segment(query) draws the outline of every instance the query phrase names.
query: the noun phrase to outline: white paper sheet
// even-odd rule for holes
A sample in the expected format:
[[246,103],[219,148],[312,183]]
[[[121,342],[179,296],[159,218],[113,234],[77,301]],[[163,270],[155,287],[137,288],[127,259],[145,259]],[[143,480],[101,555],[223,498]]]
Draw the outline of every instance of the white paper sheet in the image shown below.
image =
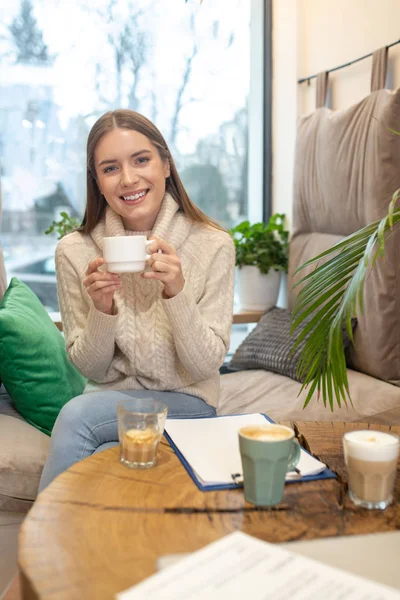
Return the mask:
[[[264,425],[268,422],[262,414],[252,414],[200,419],[167,419],[165,429],[194,471],[201,482],[205,485],[227,484],[232,482],[232,474],[242,473],[242,469],[238,439],[238,431],[242,426],[259,424]],[[321,473],[327,466],[302,450],[300,460],[297,466],[302,475],[312,475]],[[287,480],[299,476],[292,473],[287,475]]]
[[391,588],[370,581],[328,566],[239,532],[235,532],[213,543],[183,559],[127,591],[117,594],[117,600],[241,600],[247,598],[257,600],[399,600],[400,592]]

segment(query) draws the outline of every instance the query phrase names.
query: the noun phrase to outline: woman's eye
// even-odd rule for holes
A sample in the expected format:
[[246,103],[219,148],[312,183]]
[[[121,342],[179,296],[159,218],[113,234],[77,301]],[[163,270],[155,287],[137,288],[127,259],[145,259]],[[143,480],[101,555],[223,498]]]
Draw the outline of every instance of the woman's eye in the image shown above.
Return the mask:
[[107,167],[106,170],[105,168],[103,172],[105,173],[103,174],[106,174],[110,172],[116,168],[115,166],[111,166]]
[[140,164],[147,163],[149,160],[149,158],[145,157],[141,157],[137,159],[137,162]]

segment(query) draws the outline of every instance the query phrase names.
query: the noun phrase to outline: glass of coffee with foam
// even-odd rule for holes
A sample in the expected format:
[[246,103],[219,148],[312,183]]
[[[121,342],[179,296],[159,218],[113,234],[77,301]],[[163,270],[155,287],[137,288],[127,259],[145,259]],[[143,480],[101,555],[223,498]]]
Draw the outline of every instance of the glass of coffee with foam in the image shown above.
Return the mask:
[[343,442],[345,462],[347,467],[349,495],[351,499],[356,505],[369,509],[384,509],[392,503],[394,485],[397,469],[397,464],[399,452],[399,437],[394,434],[368,430],[346,432],[343,437]]
[[160,440],[163,434],[168,409],[166,405],[155,399],[142,397],[144,398],[127,398],[119,403],[117,408],[118,420],[118,430],[120,445],[120,460],[126,466],[132,468],[148,468],[154,466],[156,462],[157,451]]

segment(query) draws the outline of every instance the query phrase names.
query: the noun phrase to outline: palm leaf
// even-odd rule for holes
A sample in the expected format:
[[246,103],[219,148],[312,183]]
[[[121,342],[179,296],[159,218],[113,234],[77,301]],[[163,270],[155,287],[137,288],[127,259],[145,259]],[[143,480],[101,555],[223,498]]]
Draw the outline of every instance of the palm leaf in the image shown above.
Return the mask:
[[300,393],[304,390],[308,389],[304,407],[309,403],[316,389],[319,398],[321,394],[325,407],[329,402],[330,410],[334,410],[335,399],[338,406],[351,400],[347,374],[342,331],[345,324],[350,340],[354,342],[351,321],[352,317],[363,313],[364,303],[364,286],[367,275],[379,258],[385,256],[385,243],[389,232],[393,232],[393,226],[400,222],[400,208],[395,208],[400,195],[400,188],[393,195],[387,214],[383,219],[376,221],[348,236],[328,250],[309,260],[297,269],[296,274],[311,266],[316,266],[313,270],[301,278],[294,287],[301,286],[292,314],[292,334],[308,318],[307,324],[296,338],[292,349],[293,353],[302,341],[306,340],[298,361],[297,374],[303,381]]

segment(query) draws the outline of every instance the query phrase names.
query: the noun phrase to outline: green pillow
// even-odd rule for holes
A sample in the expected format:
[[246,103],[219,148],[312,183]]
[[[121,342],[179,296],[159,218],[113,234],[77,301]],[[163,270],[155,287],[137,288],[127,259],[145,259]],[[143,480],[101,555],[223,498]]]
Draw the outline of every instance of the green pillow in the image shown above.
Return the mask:
[[57,416],[63,405],[83,391],[86,380],[68,360],[63,337],[36,296],[26,285],[16,278],[13,278],[0,304],[0,376],[18,411],[28,422],[49,436]]

